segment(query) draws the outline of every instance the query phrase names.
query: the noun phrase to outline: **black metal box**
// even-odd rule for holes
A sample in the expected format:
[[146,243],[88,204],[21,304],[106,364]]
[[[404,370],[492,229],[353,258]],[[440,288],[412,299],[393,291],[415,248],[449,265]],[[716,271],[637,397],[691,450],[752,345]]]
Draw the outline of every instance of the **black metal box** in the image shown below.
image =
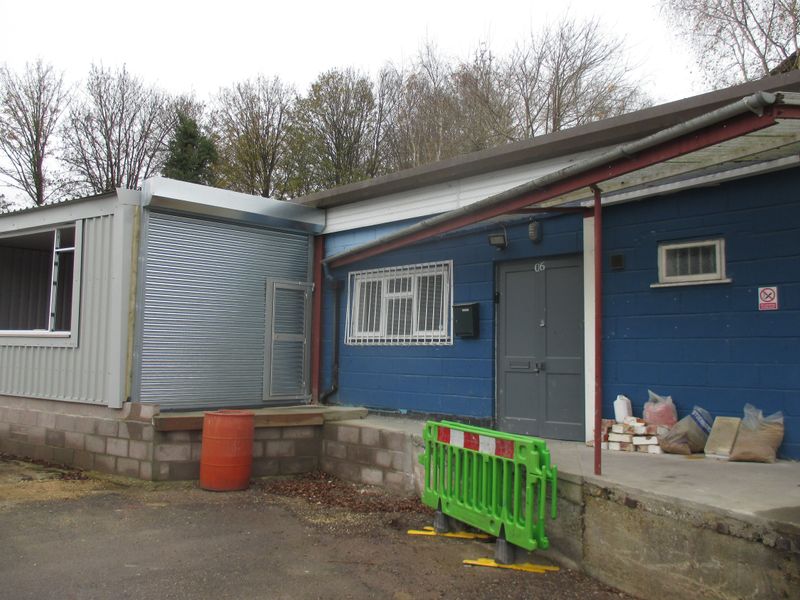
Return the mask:
[[469,303],[467,304],[454,304],[453,308],[454,322],[453,326],[455,335],[462,338],[474,338],[478,337],[479,331],[479,303]]

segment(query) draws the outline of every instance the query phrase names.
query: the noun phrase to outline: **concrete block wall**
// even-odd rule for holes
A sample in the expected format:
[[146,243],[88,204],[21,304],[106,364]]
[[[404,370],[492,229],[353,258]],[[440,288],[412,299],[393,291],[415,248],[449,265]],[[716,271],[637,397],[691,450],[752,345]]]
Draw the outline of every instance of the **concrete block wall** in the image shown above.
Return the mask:
[[[312,471],[318,468],[321,442],[321,426],[303,426],[301,427],[280,427],[258,428],[254,431],[252,476],[287,475]],[[161,480],[190,480],[199,478],[202,431],[176,431],[174,432],[156,432],[152,447],[152,475],[146,479]]]
[[[130,403],[122,410],[113,410],[103,407],[0,396],[0,450],[7,453],[107,473],[158,481],[198,479],[202,436],[200,431],[157,432],[151,422],[157,406]],[[312,471],[318,468],[321,449],[321,426],[256,428],[253,446],[253,476],[286,475]]]
[[128,405],[121,411],[98,406],[0,396],[0,451],[80,468],[146,479],[152,479],[152,450],[155,433],[151,422],[155,407],[142,405]]
[[328,422],[323,427],[323,435],[321,451],[321,468],[325,471],[351,482],[382,486],[402,494],[417,495],[422,491],[423,470],[418,460],[419,455],[423,450],[423,443],[420,435],[398,429],[384,428],[376,428],[365,421],[349,420]]

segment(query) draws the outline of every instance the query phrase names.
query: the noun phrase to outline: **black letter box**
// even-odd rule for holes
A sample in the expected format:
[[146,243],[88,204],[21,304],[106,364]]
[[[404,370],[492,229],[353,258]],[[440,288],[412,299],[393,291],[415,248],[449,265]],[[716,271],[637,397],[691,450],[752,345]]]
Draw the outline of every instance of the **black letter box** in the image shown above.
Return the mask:
[[478,337],[479,329],[479,303],[469,303],[467,304],[454,304],[453,310],[454,318],[454,334],[459,337],[464,338],[474,338]]

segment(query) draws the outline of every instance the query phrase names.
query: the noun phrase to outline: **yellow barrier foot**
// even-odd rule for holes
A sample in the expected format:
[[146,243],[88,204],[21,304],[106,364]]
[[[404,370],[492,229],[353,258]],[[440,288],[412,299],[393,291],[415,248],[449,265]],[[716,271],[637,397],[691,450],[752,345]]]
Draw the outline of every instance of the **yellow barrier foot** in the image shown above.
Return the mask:
[[502,564],[495,562],[493,559],[483,558],[473,560],[467,559],[463,560],[463,564],[467,565],[489,567],[536,573],[556,572],[560,570],[559,566],[539,565],[529,563],[511,564]]
[[436,532],[433,527],[427,526],[420,530],[408,530],[407,535],[432,536],[444,537],[458,539],[481,540],[487,540],[492,538],[488,534],[464,532],[440,533]]

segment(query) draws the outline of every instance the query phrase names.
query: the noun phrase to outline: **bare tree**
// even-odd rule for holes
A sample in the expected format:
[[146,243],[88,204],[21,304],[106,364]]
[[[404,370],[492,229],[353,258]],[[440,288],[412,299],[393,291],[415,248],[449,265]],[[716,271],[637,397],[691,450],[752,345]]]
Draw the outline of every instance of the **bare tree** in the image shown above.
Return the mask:
[[294,89],[276,77],[270,80],[260,76],[254,81],[246,81],[221,90],[216,99],[212,119],[221,158],[220,183],[224,186],[238,191],[267,197],[283,195],[282,177],[278,171],[285,152],[285,144],[294,97]]
[[412,65],[404,69],[395,69],[393,81],[396,101],[385,138],[388,171],[407,168],[448,158],[466,150],[461,143],[459,104],[453,73],[454,69],[452,62],[440,55],[434,44],[429,41],[424,44]]
[[799,67],[798,42],[800,38],[800,2],[796,0],[662,0],[662,6],[679,34],[689,41],[695,51],[700,66],[710,83],[717,85],[728,85],[767,76],[774,69],[780,67],[784,70]]
[[11,207],[11,203],[7,200],[4,194],[0,194],[0,212],[3,212],[7,210]]
[[85,98],[71,109],[65,132],[65,146],[63,159],[80,180],[81,191],[100,193],[112,190],[117,187],[138,188],[142,180],[159,172],[166,155],[166,142],[175,125],[177,113],[169,97],[159,90],[145,86],[140,79],[130,74],[125,66],[115,72],[93,64],[90,70],[85,90]]
[[32,64],[28,64],[22,73],[14,73],[7,66],[0,67],[0,148],[8,164],[0,164],[0,172],[7,180],[10,185],[22,191],[37,205],[42,205],[54,194],[59,192],[60,187],[51,175],[47,163],[52,154],[51,143],[62,113],[68,100],[68,94],[63,82],[63,76],[55,72],[52,67],[39,60]]
[[629,79],[629,66],[620,57],[624,55],[623,42],[602,32],[599,21],[595,19],[583,22],[567,18],[554,25],[546,27],[538,34],[532,35],[526,43],[517,46],[508,63],[506,79],[513,90],[515,108],[516,138],[522,139],[565,129],[628,112],[645,106],[649,101],[636,84]]
[[425,44],[410,69],[396,70],[392,85],[396,88],[397,101],[394,105],[384,142],[387,170],[407,168],[552,132],[631,111],[647,105],[648,100],[629,76],[630,68],[621,57],[624,53],[623,43],[602,31],[598,20],[582,22],[565,19],[531,36],[504,60],[494,56],[486,44],[479,45],[469,60],[455,62],[442,58],[431,43]]
[[515,99],[502,67],[498,60],[485,43],[481,43],[475,51],[470,61],[461,62],[455,69],[453,75],[455,92],[458,104],[458,115],[460,135],[461,151],[476,151],[496,146],[515,139],[513,111]]

